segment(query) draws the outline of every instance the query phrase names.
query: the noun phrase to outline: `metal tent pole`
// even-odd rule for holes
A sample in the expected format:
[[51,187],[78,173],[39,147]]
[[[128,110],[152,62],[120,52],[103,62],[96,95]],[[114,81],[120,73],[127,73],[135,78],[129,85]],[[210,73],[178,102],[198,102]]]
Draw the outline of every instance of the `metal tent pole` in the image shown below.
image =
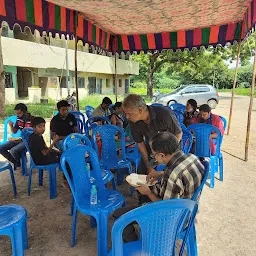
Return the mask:
[[4,116],[5,110],[5,74],[3,62],[2,50],[1,43],[2,27],[0,23],[0,116]]
[[77,109],[78,112],[80,110],[79,105],[79,99],[78,84],[78,80],[77,63],[77,46],[78,42],[77,33],[77,20],[78,16],[76,11],[75,14],[75,21],[74,25],[75,24],[74,28],[75,38],[75,79],[76,93]]

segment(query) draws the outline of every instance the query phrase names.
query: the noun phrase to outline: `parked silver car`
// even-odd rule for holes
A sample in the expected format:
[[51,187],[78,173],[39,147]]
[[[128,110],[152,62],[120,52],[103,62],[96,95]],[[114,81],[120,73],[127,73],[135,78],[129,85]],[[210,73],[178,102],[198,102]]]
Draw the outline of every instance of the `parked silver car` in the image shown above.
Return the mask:
[[160,103],[164,105],[169,105],[175,103],[180,103],[186,105],[186,102],[190,99],[195,99],[198,105],[199,106],[204,104],[208,104],[211,108],[215,108],[217,105],[219,101],[219,97],[218,93],[214,87],[210,85],[198,84],[192,84],[188,85],[184,85],[178,88],[172,92],[167,94],[160,94],[155,101],[155,102]]

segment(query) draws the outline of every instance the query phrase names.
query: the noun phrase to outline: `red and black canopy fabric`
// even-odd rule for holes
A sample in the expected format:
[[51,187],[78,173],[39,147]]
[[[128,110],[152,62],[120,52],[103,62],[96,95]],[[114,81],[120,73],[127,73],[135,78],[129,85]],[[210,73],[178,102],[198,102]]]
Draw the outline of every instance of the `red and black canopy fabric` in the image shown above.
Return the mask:
[[[44,31],[48,33],[51,32],[54,37],[55,33],[73,36],[75,24],[77,24],[77,34],[78,38],[89,44],[97,46],[107,51],[117,52],[152,51],[160,51],[164,49],[189,49],[212,45],[213,46],[220,45],[224,46],[228,42],[232,43],[245,38],[254,27],[256,20],[256,0],[195,0],[191,1],[181,0],[146,0],[142,1],[134,0],[55,0],[0,0],[0,22],[6,21],[11,28],[14,24],[19,24],[23,29],[26,25],[33,30],[37,29],[41,33]],[[74,13],[78,13],[77,17]],[[75,15],[77,18],[75,22]]]

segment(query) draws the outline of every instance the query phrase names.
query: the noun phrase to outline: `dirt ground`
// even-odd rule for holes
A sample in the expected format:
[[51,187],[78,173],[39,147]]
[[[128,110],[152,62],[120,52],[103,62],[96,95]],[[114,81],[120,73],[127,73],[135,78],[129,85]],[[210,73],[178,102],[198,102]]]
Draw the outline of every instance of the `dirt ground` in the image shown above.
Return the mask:
[[[196,227],[197,233],[198,250],[200,256],[249,256],[256,255],[256,220],[255,216],[256,206],[256,195],[255,191],[256,183],[256,159],[255,155],[256,139],[256,110],[255,103],[253,109],[250,145],[250,154],[248,163],[243,161],[247,116],[247,111],[250,98],[242,96],[236,96],[230,135],[225,137],[222,149],[224,158],[224,183],[216,179],[214,189],[205,187],[200,203],[200,211],[197,218],[198,222]],[[27,178],[15,173],[18,197],[13,200],[10,178],[7,171],[0,174],[0,205],[9,204],[18,204],[27,208],[28,218],[29,250],[25,251],[25,256],[50,256],[65,255],[76,256],[80,255],[87,256],[97,255],[96,230],[89,227],[89,217],[78,214],[77,241],[75,248],[70,248],[71,236],[71,218],[69,214],[71,194],[61,186],[62,174],[58,171],[58,195],[56,199],[50,201],[49,196],[47,174],[44,176],[44,187],[37,187],[37,173],[33,176],[31,197],[27,197]],[[229,113],[230,94],[221,93],[220,103],[214,112],[227,118]],[[8,238],[0,237],[0,256],[11,256],[11,244]],[[117,187],[130,201],[127,185]],[[110,220],[110,228],[113,221]]]

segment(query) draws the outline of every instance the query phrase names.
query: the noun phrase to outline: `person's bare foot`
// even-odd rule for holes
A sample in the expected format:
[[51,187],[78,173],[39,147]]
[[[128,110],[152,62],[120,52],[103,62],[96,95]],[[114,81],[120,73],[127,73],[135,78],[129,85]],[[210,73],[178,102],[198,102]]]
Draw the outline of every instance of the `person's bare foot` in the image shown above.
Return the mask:
[[62,188],[63,187],[70,191],[70,187],[67,181],[68,180],[63,180],[62,184]]

